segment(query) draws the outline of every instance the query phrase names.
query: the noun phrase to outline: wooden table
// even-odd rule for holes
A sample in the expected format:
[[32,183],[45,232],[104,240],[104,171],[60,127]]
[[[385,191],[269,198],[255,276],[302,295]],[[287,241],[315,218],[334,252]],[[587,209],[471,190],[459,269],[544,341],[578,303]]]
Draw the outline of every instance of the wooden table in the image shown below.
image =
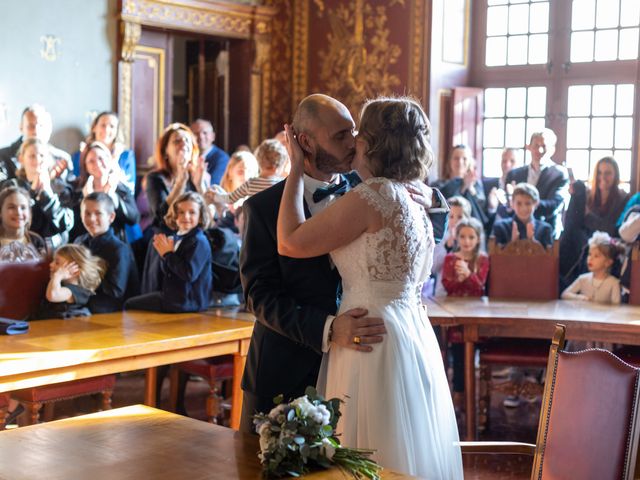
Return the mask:
[[187,314],[162,314],[150,312],[120,312],[73,319],[32,321],[28,334],[12,336],[0,336],[0,392],[4,392],[102,375],[147,368],[145,404],[155,406],[156,366],[196,359],[229,354],[234,354],[233,399],[231,417],[232,426],[239,427],[242,399],[240,384],[253,327],[253,316],[245,313],[235,313],[231,311],[213,310],[208,312]]
[[[436,304],[440,309],[427,307],[430,319],[434,325],[462,325],[465,344],[465,399],[467,419],[467,440],[476,439],[475,371],[475,344],[482,337],[509,337],[551,339],[557,322],[567,326],[566,335],[567,340],[599,341],[635,345],[640,345],[640,307],[627,305],[604,305],[587,302],[561,300],[545,301],[533,301],[494,299],[475,297],[456,298],[452,297],[429,298],[428,305]],[[446,313],[439,316],[440,310]]]
[[[141,405],[137,405],[78,417],[0,432],[0,478],[16,480],[84,480],[88,478],[95,480],[128,480],[151,479],[158,480],[261,479],[261,467],[257,457],[258,437]],[[313,473],[306,478],[313,480],[348,480],[348,476],[336,469]],[[382,479],[397,480],[415,478],[383,470]]]

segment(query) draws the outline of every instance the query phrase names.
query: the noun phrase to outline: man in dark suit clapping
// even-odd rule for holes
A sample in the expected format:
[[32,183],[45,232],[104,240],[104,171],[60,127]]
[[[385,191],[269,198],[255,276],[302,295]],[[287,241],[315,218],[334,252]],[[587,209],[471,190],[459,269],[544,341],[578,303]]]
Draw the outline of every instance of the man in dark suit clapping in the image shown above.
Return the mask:
[[531,155],[531,164],[511,170],[507,176],[507,183],[528,183],[537,187],[540,197],[540,202],[534,213],[535,218],[542,220],[553,227],[554,238],[559,238],[562,228],[561,216],[565,202],[568,196],[568,190],[569,178],[567,169],[552,160],[555,149],[557,138],[553,131],[548,129],[531,134],[530,144],[526,147]]

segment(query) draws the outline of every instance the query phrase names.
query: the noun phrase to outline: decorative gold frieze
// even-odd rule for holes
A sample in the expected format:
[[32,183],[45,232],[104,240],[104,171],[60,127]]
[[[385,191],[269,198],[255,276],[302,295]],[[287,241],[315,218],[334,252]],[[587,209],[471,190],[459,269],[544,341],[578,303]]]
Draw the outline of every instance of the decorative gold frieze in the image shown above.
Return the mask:
[[309,57],[308,53],[309,31],[309,0],[294,0],[294,22],[293,43],[294,47],[293,54],[293,60],[292,111],[294,111],[301,100],[309,93],[308,88],[308,69]]
[[122,44],[121,59],[125,62],[132,62],[135,49],[140,39],[141,33],[141,26],[139,23],[127,21],[123,21],[121,24]]

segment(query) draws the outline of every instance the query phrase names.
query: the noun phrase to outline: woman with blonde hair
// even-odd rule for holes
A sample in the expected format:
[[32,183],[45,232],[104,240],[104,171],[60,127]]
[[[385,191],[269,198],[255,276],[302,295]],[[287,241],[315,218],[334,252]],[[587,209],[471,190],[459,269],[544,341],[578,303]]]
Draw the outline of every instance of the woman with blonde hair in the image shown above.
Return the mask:
[[[342,324],[330,323],[328,336],[330,345],[323,358],[318,384],[319,390],[327,397],[347,398],[338,430],[344,445],[375,450],[374,458],[386,468],[427,478],[446,480],[462,479],[462,465],[455,414],[438,343],[421,302],[420,289],[429,276],[435,243],[431,221],[424,207],[412,199],[411,192],[417,190],[427,199],[432,198],[431,191],[423,182],[433,159],[429,141],[430,123],[418,102],[409,98],[379,98],[368,102],[363,107],[352,165],[364,181],[307,220],[304,205],[304,176],[306,159],[299,141],[305,146],[303,135],[286,126],[287,141],[292,167],[284,188],[277,224],[278,251],[280,255],[296,258],[310,258],[329,253],[342,278],[343,293],[337,318],[351,309],[362,307],[368,310],[367,316],[382,318],[386,332],[383,338],[377,328],[367,335],[350,337],[346,345],[344,335],[334,336],[331,330],[344,328]],[[380,339],[372,346],[368,345],[375,339]]]
[[259,168],[257,160],[253,153],[246,151],[236,151],[231,156],[221,180],[220,185],[227,193],[231,193],[248,180],[257,176]]

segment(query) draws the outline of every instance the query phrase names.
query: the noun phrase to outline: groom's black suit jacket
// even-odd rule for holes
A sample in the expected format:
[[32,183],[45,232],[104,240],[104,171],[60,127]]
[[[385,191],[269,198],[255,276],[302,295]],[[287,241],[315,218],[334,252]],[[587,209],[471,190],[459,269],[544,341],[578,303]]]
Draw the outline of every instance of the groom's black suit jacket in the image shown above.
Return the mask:
[[[306,386],[315,386],[322,355],[321,351],[324,326],[328,315],[334,315],[337,310],[337,292],[340,279],[337,269],[332,268],[328,255],[306,259],[295,259],[278,255],[276,231],[278,213],[285,182],[276,185],[253,196],[243,204],[246,229],[241,255],[240,268],[243,289],[248,309],[255,314],[256,319],[242,382],[243,390],[259,397],[272,397],[282,393],[286,399],[303,395]],[[310,213],[305,205],[306,217]]]

